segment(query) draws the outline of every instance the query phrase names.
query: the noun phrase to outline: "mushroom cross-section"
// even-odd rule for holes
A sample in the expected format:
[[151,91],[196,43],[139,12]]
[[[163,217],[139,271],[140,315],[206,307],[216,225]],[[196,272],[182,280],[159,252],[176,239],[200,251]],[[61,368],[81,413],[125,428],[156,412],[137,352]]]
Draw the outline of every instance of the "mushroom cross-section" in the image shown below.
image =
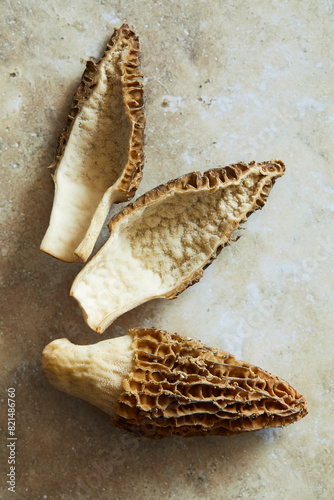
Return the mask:
[[274,160],[269,162],[231,165],[224,168],[213,169],[203,173],[194,172],[153,189],[125,208],[109,222],[111,234],[104,246],[76,277],[71,288],[71,294],[78,302],[90,327],[101,334],[118,316],[149,300],[160,297],[171,299],[201,278],[204,270],[233,237],[233,234],[252,212],[263,207],[270,191],[277,178],[283,175],[285,167],[282,162]]
[[48,229],[41,244],[40,249],[65,262],[86,261],[91,253],[106,217],[112,204],[126,201],[133,197],[142,177],[143,159],[144,97],[142,74],[139,69],[139,41],[133,30],[125,24],[115,31],[102,58],[97,64],[88,60],[80,85],[75,94],[67,124],[60,137],[55,159],[51,167],[57,167],[53,177],[55,185],[55,196]]

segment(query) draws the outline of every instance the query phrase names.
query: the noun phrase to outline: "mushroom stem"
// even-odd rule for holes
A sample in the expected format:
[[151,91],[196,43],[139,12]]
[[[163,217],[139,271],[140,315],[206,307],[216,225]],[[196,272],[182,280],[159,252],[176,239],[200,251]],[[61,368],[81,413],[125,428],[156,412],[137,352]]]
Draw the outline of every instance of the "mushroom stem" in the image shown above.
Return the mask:
[[123,389],[122,383],[132,369],[133,359],[132,339],[130,334],[122,337],[108,340],[92,345],[75,345],[65,338],[55,340],[46,346],[43,352],[42,365],[45,373],[51,385],[58,389],[71,395],[82,399],[96,406],[110,415],[114,415],[114,406]]

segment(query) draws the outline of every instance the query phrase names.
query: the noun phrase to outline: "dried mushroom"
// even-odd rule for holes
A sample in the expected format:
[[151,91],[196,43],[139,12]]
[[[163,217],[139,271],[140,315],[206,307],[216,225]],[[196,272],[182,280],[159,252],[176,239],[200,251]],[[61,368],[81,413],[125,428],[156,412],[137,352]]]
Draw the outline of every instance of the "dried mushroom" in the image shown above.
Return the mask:
[[203,173],[194,172],[153,189],[125,208],[109,222],[111,236],[103,247],[78,275],[72,285],[71,294],[78,302],[90,327],[101,334],[117,317],[129,310],[149,300],[160,297],[171,299],[201,278],[203,271],[229,242],[241,223],[258,208],[262,208],[276,179],[284,174],[285,167],[282,162],[275,160],[269,162],[231,165],[224,168],[213,169]]
[[231,435],[269,427],[281,427],[297,421],[306,415],[308,411],[305,399],[285,381],[257,367],[244,362],[223,351],[207,347],[198,341],[154,329],[132,329],[126,336],[87,346],[72,345],[67,339],[59,339],[50,343],[43,351],[43,368],[50,383],[58,389],[90,402],[111,415],[113,424],[122,428],[153,439],[174,435],[187,436],[204,435]]
[[49,226],[42,242],[40,249],[65,262],[86,261],[92,250],[112,203],[123,202],[133,197],[142,177],[143,159],[144,97],[142,74],[139,69],[139,41],[133,30],[125,24],[115,31],[102,58],[97,64],[88,60],[80,85],[75,93],[67,124],[60,137],[55,159],[51,166],[57,168],[53,177],[55,185],[55,196]]

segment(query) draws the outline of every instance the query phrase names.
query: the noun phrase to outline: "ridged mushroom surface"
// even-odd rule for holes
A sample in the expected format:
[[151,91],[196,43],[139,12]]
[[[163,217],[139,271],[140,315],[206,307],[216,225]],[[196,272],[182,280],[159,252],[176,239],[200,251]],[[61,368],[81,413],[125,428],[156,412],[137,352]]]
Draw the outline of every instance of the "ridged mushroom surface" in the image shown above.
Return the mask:
[[101,333],[121,314],[149,300],[160,297],[172,299],[189,286],[199,280],[204,270],[228,243],[239,226],[255,210],[263,207],[270,191],[277,178],[283,175],[285,168],[282,162],[274,160],[270,162],[231,165],[225,168],[213,169],[203,173],[194,172],[153,189],[128,206],[110,221],[111,236],[105,245],[77,276],[72,285],[71,295],[75,297],[83,311],[85,319],[91,328]]
[[67,125],[60,138],[55,160],[51,166],[57,168],[53,177],[55,185],[55,196],[49,226],[41,245],[42,250],[66,262],[86,261],[92,250],[112,203],[124,202],[133,196],[142,177],[143,159],[144,95],[142,80],[142,74],[139,69],[139,40],[134,32],[125,24],[114,32],[103,57],[98,63],[88,62],[79,87],[74,97]]
[[160,330],[136,328],[129,331],[129,335],[88,346],[75,346],[65,339],[54,340],[43,350],[43,368],[51,384],[58,389],[88,401],[110,414],[114,425],[152,439],[175,435],[187,437],[198,435],[231,435],[271,427],[282,427],[299,420],[306,415],[308,411],[305,399],[285,381],[260,368],[239,360],[229,353],[208,347],[198,341]]

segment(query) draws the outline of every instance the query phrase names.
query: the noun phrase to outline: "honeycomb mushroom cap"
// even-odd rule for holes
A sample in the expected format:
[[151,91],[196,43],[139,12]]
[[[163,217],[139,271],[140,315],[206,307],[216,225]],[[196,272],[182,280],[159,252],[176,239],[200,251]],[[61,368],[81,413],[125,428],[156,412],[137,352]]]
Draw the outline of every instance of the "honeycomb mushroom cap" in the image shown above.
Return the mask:
[[112,420],[115,425],[153,439],[174,435],[188,437],[202,435],[229,435],[272,427],[283,427],[304,417],[308,411],[305,399],[285,381],[260,368],[236,359],[232,354],[208,347],[198,341],[154,329],[134,329],[129,331],[133,338],[134,362],[132,370],[123,383],[124,391],[119,396],[115,406],[116,414]]

